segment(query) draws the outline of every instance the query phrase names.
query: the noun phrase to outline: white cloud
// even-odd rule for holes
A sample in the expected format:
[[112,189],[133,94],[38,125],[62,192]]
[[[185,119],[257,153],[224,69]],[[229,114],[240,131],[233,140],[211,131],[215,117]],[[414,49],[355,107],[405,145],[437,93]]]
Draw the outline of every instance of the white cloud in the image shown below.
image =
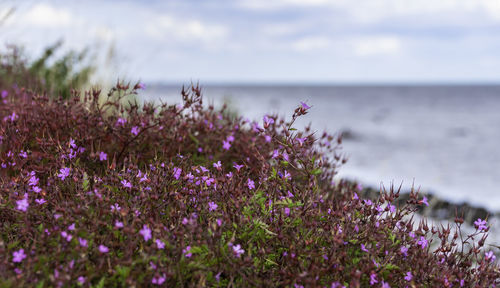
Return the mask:
[[373,36],[369,37],[362,37],[354,40],[354,51],[356,55],[361,56],[370,56],[384,54],[394,54],[399,52],[401,48],[401,42],[399,38],[391,36]]
[[331,43],[330,39],[322,36],[314,36],[310,37],[307,37],[299,39],[292,43],[292,49],[300,52],[304,52],[324,49],[329,47]]
[[13,17],[15,22],[19,22],[37,27],[38,28],[61,28],[61,26],[68,26],[76,22],[77,18],[69,10],[62,8],[57,8],[53,6],[49,5],[45,3],[38,3],[29,10],[22,14],[17,17]]
[[152,15],[152,19],[146,24],[145,28],[146,34],[154,38],[171,39],[187,43],[190,42],[198,42],[200,41],[205,44],[212,45],[225,39],[228,33],[228,30],[225,26],[205,23],[198,20],[190,20],[178,19],[168,15],[158,15],[156,16]]

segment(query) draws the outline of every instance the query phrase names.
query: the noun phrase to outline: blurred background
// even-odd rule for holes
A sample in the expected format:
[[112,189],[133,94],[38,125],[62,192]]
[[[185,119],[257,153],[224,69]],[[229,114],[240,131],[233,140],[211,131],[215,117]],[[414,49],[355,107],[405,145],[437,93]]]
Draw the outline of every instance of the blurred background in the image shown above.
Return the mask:
[[181,101],[179,93],[182,85],[199,82],[209,103],[219,105],[226,102],[241,115],[256,120],[273,113],[289,117],[300,100],[313,107],[298,125],[312,124],[313,130],[344,134],[343,150],[350,160],[340,170],[340,176],[359,181],[373,187],[403,184],[405,190],[413,185],[453,203],[467,202],[500,213],[500,111],[500,0],[359,0],[325,0],[117,1],[90,1],[0,1],[0,54],[10,54],[7,44],[19,47],[29,68],[42,58],[44,67],[57,67],[58,59],[70,55],[81,57],[70,66],[72,73],[84,73],[84,82],[105,86],[119,79],[146,83],[140,100],[174,102]]

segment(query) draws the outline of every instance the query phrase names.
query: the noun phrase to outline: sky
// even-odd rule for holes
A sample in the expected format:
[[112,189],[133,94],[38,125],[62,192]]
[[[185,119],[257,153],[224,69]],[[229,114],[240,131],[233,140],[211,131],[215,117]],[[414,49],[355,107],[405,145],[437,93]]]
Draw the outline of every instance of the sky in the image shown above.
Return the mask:
[[[111,71],[118,76],[150,82],[173,83],[195,81],[206,83],[398,83],[500,83],[500,0],[235,0],[206,1],[196,0],[148,1],[143,0],[107,1],[88,0],[84,1],[24,1],[0,0],[0,20],[13,7],[15,11],[0,24],[0,44],[8,43],[22,45],[30,55],[39,55],[43,48],[63,38],[65,49],[82,49],[88,46],[99,55],[101,70]],[[111,47],[114,52],[114,61],[105,61]]]

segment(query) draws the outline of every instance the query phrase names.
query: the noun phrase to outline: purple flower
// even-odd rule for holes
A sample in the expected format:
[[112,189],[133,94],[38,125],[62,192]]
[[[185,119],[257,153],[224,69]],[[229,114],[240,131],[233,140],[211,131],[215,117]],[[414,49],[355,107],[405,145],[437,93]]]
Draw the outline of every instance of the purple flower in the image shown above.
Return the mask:
[[494,262],[496,258],[496,257],[493,252],[494,251],[490,251],[486,253],[485,254],[485,258],[486,260],[490,260],[490,262]]
[[104,161],[107,160],[107,155],[106,153],[101,151],[99,155],[99,157],[100,161]]
[[124,227],[123,222],[117,221],[115,223],[115,227],[119,229],[119,228],[123,228]]
[[405,277],[403,278],[407,281],[411,281],[413,277],[413,276],[411,272],[410,270],[409,272],[407,272]]
[[248,188],[251,190],[255,188],[255,184],[254,181],[249,178],[248,177],[247,184]]
[[83,247],[87,247],[88,245],[88,241],[86,239],[82,238],[78,238],[80,246]]
[[382,282],[382,288],[391,288],[389,284],[383,281]]
[[25,253],[24,254],[24,249],[21,248],[20,250],[16,251],[13,252],[13,258],[12,262],[16,263],[20,263],[21,262],[27,257]]
[[146,85],[142,82],[140,82],[136,85],[137,89],[145,89],[146,87]]
[[269,135],[265,135],[265,137],[264,135],[266,143],[270,143],[272,139],[273,138]]
[[245,251],[246,250],[242,249],[240,244],[239,244],[232,246],[233,252],[237,255],[235,256],[239,258]]
[[407,251],[408,253],[408,248],[404,246],[401,246],[400,251],[405,257],[408,256]]
[[233,167],[238,171],[236,172],[239,172],[241,168],[245,167],[243,166],[245,165],[239,165],[235,163]]
[[147,241],[152,238],[152,234],[150,229],[146,226],[148,225],[144,225],[142,231],[141,229],[139,233],[143,236],[145,241]]
[[39,193],[43,190],[37,186],[35,186],[31,189],[36,193]]
[[376,278],[376,274],[372,273],[371,272],[370,279],[370,285],[373,285],[379,282],[377,280]]
[[84,276],[79,276],[77,279],[77,280],[79,283],[79,284],[83,285],[84,284],[86,279],[85,278]]
[[301,103],[302,108],[304,108],[306,110],[310,109],[311,107],[306,104],[306,103],[301,101],[300,103]]
[[228,141],[223,140],[223,149],[225,150],[229,150],[231,146],[230,142]]
[[271,118],[266,115],[263,118],[264,124],[264,128],[268,128],[267,127],[275,122],[273,118]]
[[165,245],[165,244],[162,240],[158,239],[156,239],[155,242],[157,246],[158,249],[164,249]]
[[4,90],[2,90],[1,95],[2,98],[6,98],[8,95],[8,91]]
[[214,211],[216,210],[218,206],[217,204],[213,202],[210,202],[208,203],[209,207],[209,211]]
[[428,241],[424,238],[426,237],[421,236],[419,242],[418,240],[417,245],[420,245],[422,249],[426,249],[424,248],[428,245]]
[[180,178],[182,171],[182,169],[180,168],[175,167],[173,170],[174,171],[174,175],[173,175],[176,180],[178,180]]
[[39,182],[39,178],[38,178],[34,175],[33,174],[29,180],[28,185],[31,186],[37,186]]
[[426,206],[430,206],[429,205],[427,197],[424,196],[422,200],[419,202],[425,204]]
[[298,138],[294,139],[298,141],[300,146],[304,146],[303,145],[305,141],[306,139],[307,141],[307,137],[302,138],[296,137]]
[[228,137],[226,138],[229,143],[230,141],[230,143],[234,141],[234,139],[235,139],[233,135],[228,135],[230,136],[226,136]]
[[46,200],[42,198],[40,199],[35,199],[35,202],[40,205],[44,204],[45,202],[46,204]]
[[16,201],[17,207],[17,209],[21,211],[26,212],[28,207],[29,207],[29,204],[27,198],[23,198],[22,200],[18,200]]
[[395,205],[389,204],[389,209],[391,213],[394,213],[396,209]]
[[139,134],[139,130],[140,131],[138,126],[134,126],[131,130],[131,134],[132,134],[136,136]]
[[68,225],[68,230],[73,231],[75,230],[75,223],[71,224],[69,227]]
[[217,169],[218,170],[222,169],[221,168],[221,161],[219,160],[218,162],[214,163],[213,162],[213,167]]
[[192,255],[192,253],[190,253],[191,248],[192,247],[188,246],[184,249],[182,250],[184,251],[182,251],[184,255],[186,258],[190,258]]
[[290,214],[290,208],[286,207],[284,208],[284,212],[288,217]]
[[122,210],[121,209],[121,206],[120,208],[119,204],[116,203],[110,206],[111,210],[111,212],[118,211]]
[[365,252],[369,252],[369,250],[367,250],[364,244],[361,244],[361,250]]
[[151,283],[154,284],[158,285],[162,285],[165,281],[166,280],[166,276],[164,273],[163,275],[159,277],[155,277],[153,278]]
[[114,125],[118,126],[119,125],[124,126],[127,121],[125,118],[120,118],[122,117],[118,118],[116,124]]
[[101,244],[98,248],[101,253],[107,253],[109,252],[109,248]]
[[487,221],[485,220],[483,220],[479,218],[474,222],[474,226],[475,225],[477,229],[482,230],[486,230],[488,228],[487,225]]
[[285,169],[283,178],[287,180],[290,179],[291,179],[291,174],[286,170]]
[[63,182],[67,176],[68,177],[70,172],[70,168],[64,167],[59,170],[61,172],[57,175]]
[[132,184],[128,181],[124,179],[124,180],[121,181],[121,184],[126,188],[132,188]]

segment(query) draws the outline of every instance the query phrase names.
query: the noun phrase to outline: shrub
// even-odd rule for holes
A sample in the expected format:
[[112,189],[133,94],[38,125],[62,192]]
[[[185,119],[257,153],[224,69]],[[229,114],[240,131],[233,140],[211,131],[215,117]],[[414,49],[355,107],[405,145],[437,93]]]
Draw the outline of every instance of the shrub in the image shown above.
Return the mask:
[[110,287],[133,286],[190,286],[369,287],[490,287],[498,284],[499,269],[492,250],[483,247],[489,228],[486,221],[478,220],[475,233],[463,239],[460,230],[462,219],[456,219],[456,230],[446,227],[428,227],[425,221],[415,224],[411,215],[424,202],[414,190],[405,205],[397,207],[392,203],[399,195],[398,189],[383,190],[376,201],[358,198],[359,184],[332,180],[344,160],[339,151],[340,138],[313,132],[308,128],[301,132],[293,128],[294,120],[308,112],[310,107],[301,102],[288,122],[274,115],[267,115],[261,124],[230,116],[225,111],[203,106],[200,87],[193,87],[181,91],[183,103],[177,105],[124,103],[123,99],[144,86],[119,83],[100,102],[101,91],[93,89],[82,96],[75,92],[69,99],[55,99],[23,90],[6,92],[0,108],[1,165],[0,172],[0,286],[83,286]]
[[62,42],[58,42],[46,48],[40,57],[30,62],[20,48],[12,45],[7,47],[6,51],[0,55],[0,86],[9,91],[14,91],[23,87],[28,88],[39,93],[47,93],[55,98],[62,96],[65,100],[69,97],[72,89],[80,89],[86,85],[95,70],[89,57],[88,50],[76,51],[69,51],[61,56],[56,55],[62,46]]

